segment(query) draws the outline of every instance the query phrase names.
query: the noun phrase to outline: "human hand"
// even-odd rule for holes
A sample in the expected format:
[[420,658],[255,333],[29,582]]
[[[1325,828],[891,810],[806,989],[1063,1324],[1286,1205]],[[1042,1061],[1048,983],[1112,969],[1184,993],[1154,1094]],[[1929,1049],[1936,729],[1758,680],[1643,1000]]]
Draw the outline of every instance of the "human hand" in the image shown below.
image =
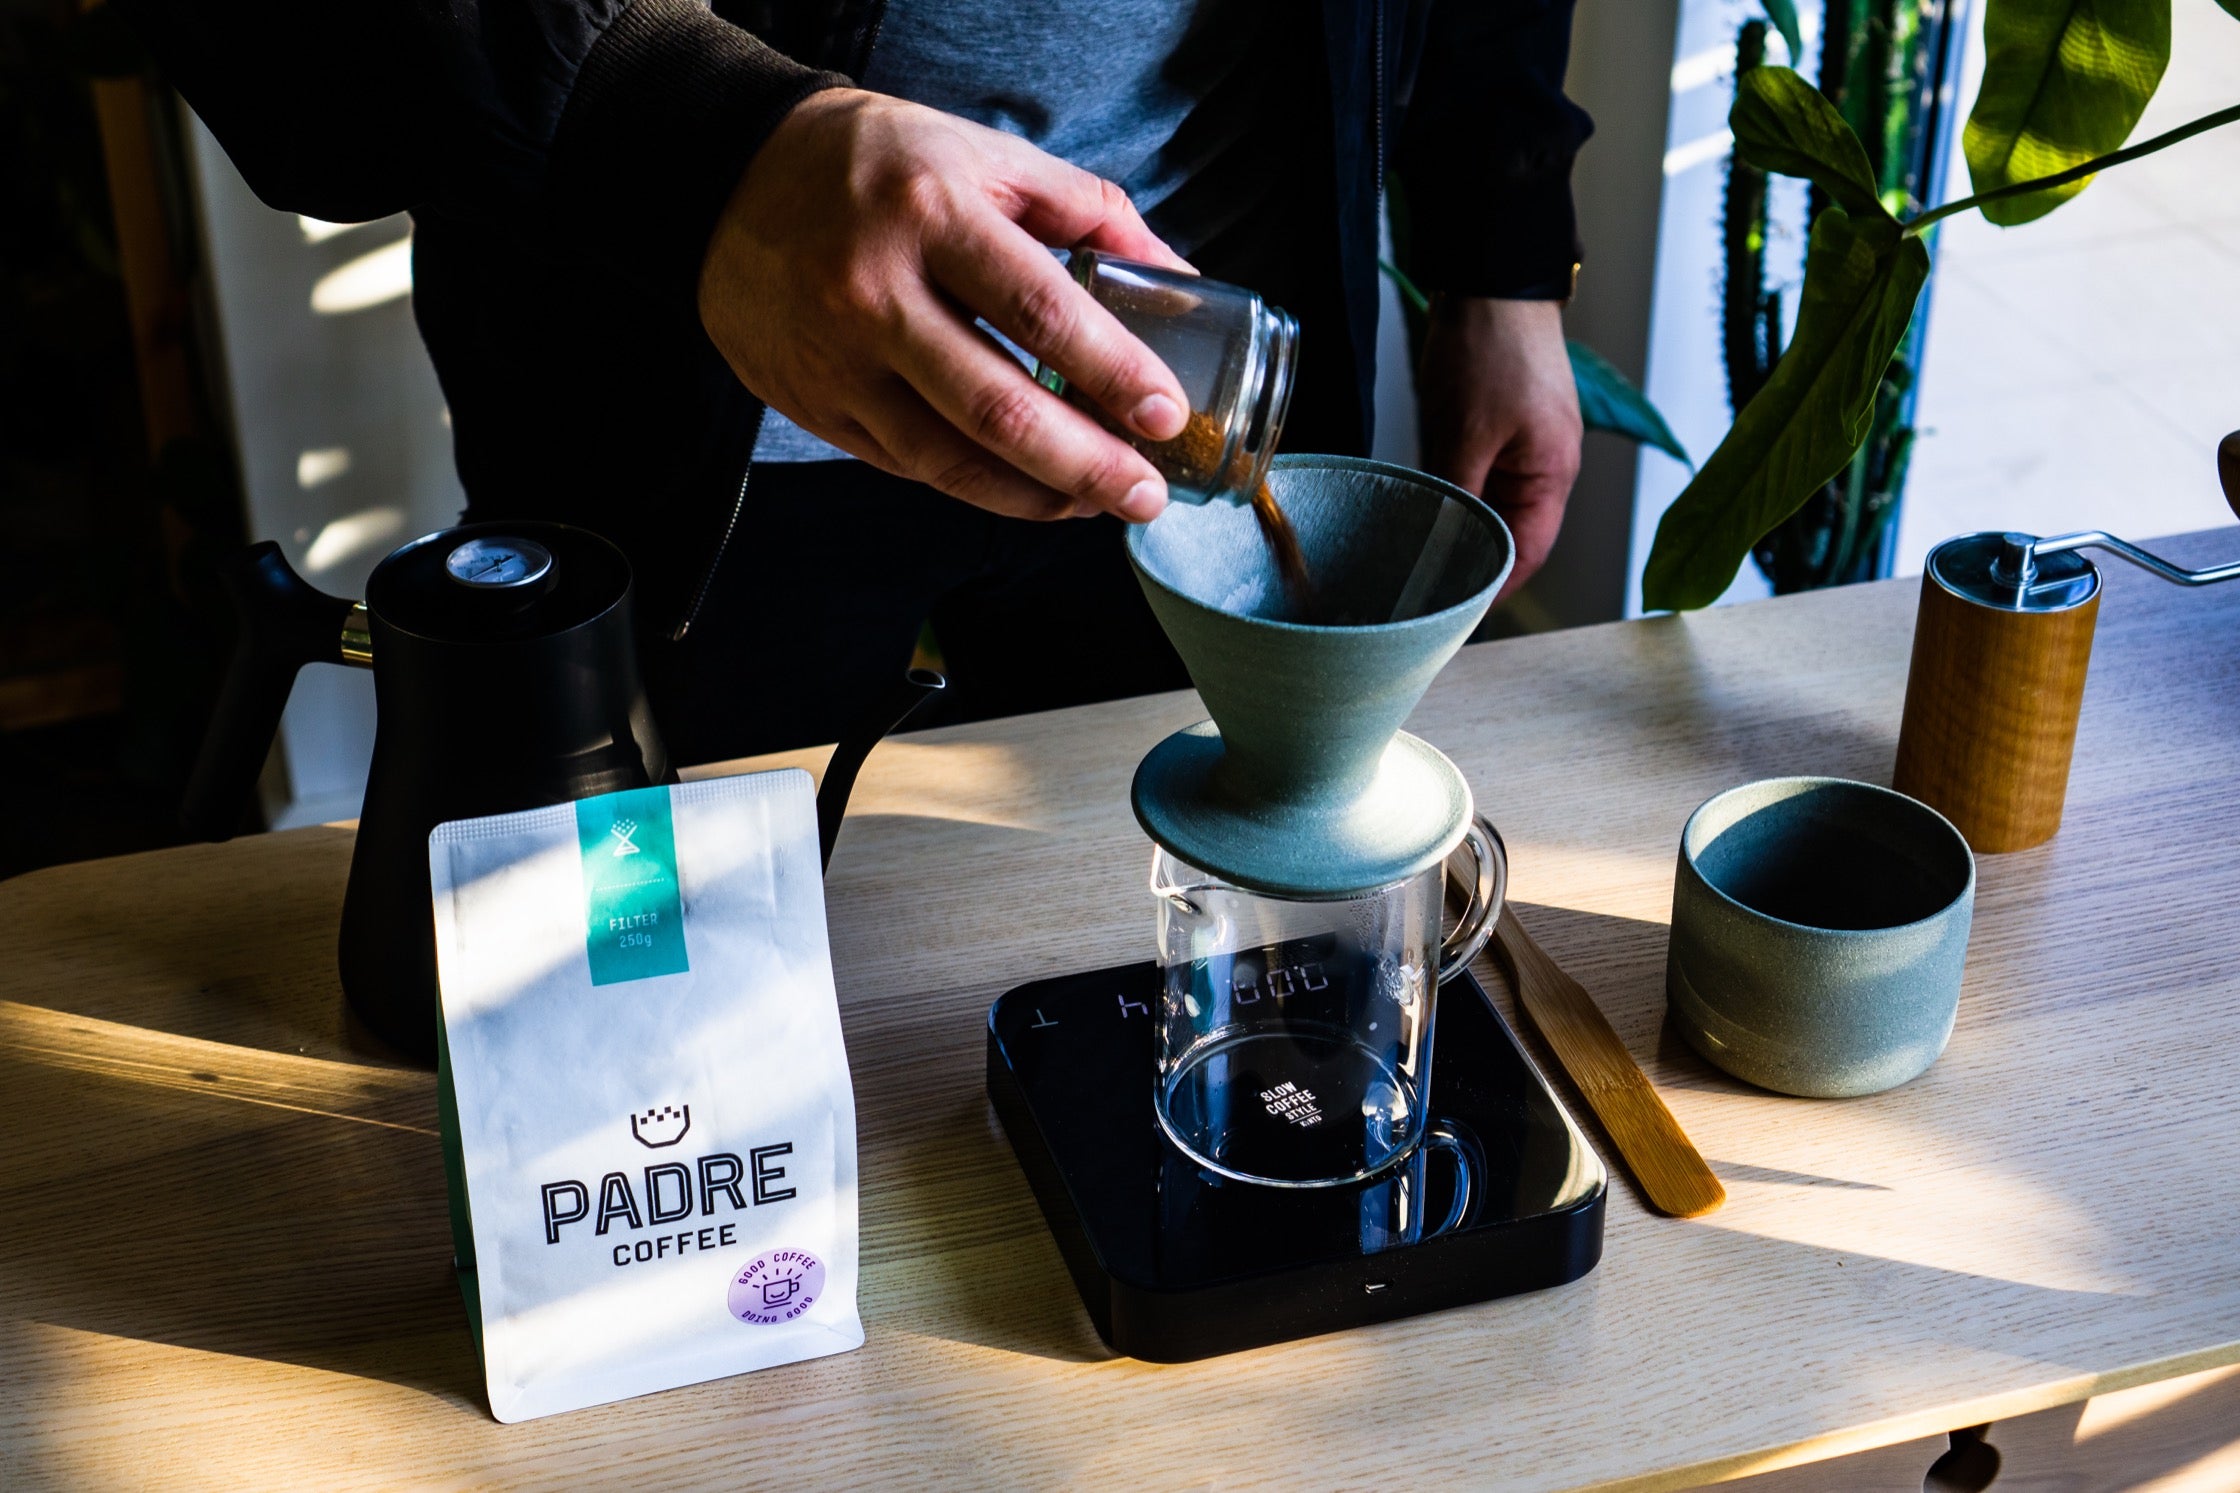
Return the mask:
[[1433,308],[1424,341],[1418,387],[1422,459],[1426,470],[1483,496],[1509,525],[1516,540],[1517,561],[1501,595],[1508,596],[1538,570],[1555,542],[1580,463],[1583,427],[1557,303],[1444,297]]
[[1011,136],[923,107],[858,89],[814,93],[792,111],[757,153],[718,220],[701,267],[697,303],[706,331],[748,389],[806,430],[879,467],[998,513],[1043,519],[1107,512],[1142,523],[1164,508],[1166,485],[1142,453],[1033,381],[1015,358],[972,324],[975,314],[1060,372],[1128,429],[1155,440],[1179,434],[1189,406],[1172,373],[1075,282],[1044,246],[1088,247],[1166,267],[1190,268],[1147,229],[1121,189]]

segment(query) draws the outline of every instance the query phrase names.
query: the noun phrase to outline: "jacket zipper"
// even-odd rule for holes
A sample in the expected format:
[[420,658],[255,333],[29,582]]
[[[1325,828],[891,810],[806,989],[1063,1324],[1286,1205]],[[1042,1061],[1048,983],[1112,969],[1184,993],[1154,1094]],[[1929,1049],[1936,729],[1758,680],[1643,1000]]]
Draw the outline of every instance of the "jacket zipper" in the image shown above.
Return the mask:
[[669,635],[671,643],[681,643],[686,639],[707,599],[729,544],[741,520],[753,467],[752,451],[768,408],[762,405],[755,415],[748,445],[749,453],[743,467],[732,508],[715,550],[704,570],[686,611]]
[[866,27],[852,74],[859,83],[867,72],[869,59],[877,44],[882,29],[888,0],[874,0],[869,21]]
[[[732,508],[715,550],[703,571],[686,612],[671,631],[670,641],[681,644],[695,624],[709,594],[733,536],[741,521],[753,469],[753,449],[767,414],[767,405],[760,405],[753,421],[748,444],[748,456],[743,466]],[[870,54],[882,29],[886,5],[885,0],[874,0],[870,18],[850,74],[859,81],[867,70]]]
[[1376,0],[1373,10],[1373,64],[1375,71],[1373,96],[1374,102],[1375,195],[1381,218],[1385,187],[1386,123],[1385,0]]

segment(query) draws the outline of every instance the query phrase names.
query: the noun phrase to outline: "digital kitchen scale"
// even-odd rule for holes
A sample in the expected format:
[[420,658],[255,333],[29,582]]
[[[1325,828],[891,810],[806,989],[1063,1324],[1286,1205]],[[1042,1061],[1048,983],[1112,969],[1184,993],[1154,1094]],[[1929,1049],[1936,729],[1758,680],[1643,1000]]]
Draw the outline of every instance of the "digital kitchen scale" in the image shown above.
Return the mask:
[[[1444,1222],[1454,1203],[1452,1163],[1427,1155],[1405,1185],[1386,1178],[1347,1188],[1283,1189],[1224,1180],[1190,1163],[1164,1137],[1154,1116],[1152,1026],[1163,980],[1157,964],[1145,963],[1021,985],[991,1005],[987,1044],[987,1090],[1100,1337],[1117,1352],[1152,1362],[1180,1362],[1564,1284],[1590,1272],[1600,1257],[1608,1179],[1604,1167],[1475,981],[1466,975],[1441,987],[1428,1111],[1473,1144],[1475,1181],[1465,1214],[1449,1231],[1411,1243],[1394,1229],[1395,1213]],[[1401,1210],[1393,1207],[1396,1184],[1414,1189]]]

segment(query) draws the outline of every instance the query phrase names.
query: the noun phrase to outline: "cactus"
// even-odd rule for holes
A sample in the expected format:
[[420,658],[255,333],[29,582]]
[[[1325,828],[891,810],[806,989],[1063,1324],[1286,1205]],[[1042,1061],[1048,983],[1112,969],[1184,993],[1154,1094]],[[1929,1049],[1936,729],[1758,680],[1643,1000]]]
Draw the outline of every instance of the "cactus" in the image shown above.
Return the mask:
[[[1819,88],[1864,143],[1883,203],[1896,214],[1912,213],[1939,194],[1942,157],[1951,126],[1940,94],[1956,68],[1967,0],[1828,0],[1824,13]],[[1913,414],[1925,315],[1919,308],[1879,390],[1868,438],[1850,464],[1754,546],[1753,558],[1778,594],[1840,584],[1888,574],[1896,514],[1915,434]],[[1766,177],[1736,154],[1729,161],[1724,224],[1723,344],[1731,406],[1739,413],[1765,384],[1779,355],[1783,322],[1780,294],[1765,288]],[[1737,44],[1737,74],[1763,62],[1768,25],[1755,19],[1741,26]],[[1827,203],[1816,188],[1810,210],[1815,219]]]

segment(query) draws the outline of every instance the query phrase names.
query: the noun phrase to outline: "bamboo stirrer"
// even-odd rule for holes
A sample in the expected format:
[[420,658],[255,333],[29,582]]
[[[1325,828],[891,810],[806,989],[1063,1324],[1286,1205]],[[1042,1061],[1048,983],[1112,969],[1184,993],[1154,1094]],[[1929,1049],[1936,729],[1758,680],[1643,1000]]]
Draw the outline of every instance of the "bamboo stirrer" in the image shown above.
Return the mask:
[[1597,1117],[1653,1208],[1674,1217],[1693,1218],[1715,1211],[1725,1202],[1725,1191],[1587,992],[1530,937],[1510,906],[1503,905],[1496,927],[1492,953],[1516,992],[1518,1002],[1555,1053]]

